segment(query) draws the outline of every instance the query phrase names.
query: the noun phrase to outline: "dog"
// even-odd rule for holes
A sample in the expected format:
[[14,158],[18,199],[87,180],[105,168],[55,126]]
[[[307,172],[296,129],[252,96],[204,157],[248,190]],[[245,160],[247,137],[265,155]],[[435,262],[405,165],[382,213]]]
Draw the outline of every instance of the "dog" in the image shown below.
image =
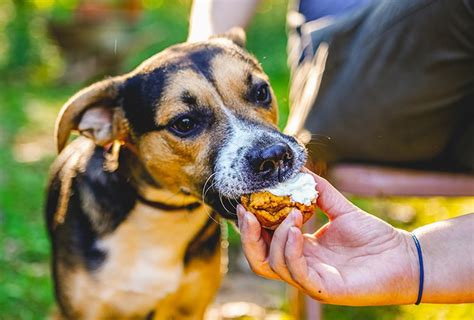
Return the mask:
[[[240,196],[273,186],[300,171],[307,158],[305,148],[295,138],[279,133],[277,126],[277,103],[267,77],[256,59],[245,50],[245,34],[240,28],[202,42],[178,44],[168,48],[145,61],[132,72],[98,82],[80,91],[65,104],[58,115],[55,134],[59,155],[51,167],[46,206],[46,220],[52,247],[52,270],[60,319],[201,319],[219,287],[221,276],[221,230],[218,221],[223,218],[235,220],[235,206]],[[81,135],[68,144],[71,131],[77,131]]]

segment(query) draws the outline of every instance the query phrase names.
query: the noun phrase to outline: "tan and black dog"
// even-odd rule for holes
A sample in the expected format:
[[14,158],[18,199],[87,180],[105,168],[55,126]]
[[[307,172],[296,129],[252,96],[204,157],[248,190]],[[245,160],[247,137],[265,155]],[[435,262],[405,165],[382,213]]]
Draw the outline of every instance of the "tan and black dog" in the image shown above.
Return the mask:
[[[201,319],[219,286],[220,280],[220,238],[219,217],[235,219],[235,204],[240,195],[274,185],[299,171],[306,161],[305,149],[293,138],[282,134],[276,129],[277,105],[267,78],[257,61],[243,49],[244,31],[235,30],[205,42],[178,44],[150,58],[129,74],[108,79],[92,85],[73,96],[61,110],[56,127],[57,143],[60,154],[52,167],[46,211],[47,223],[52,243],[55,290],[61,317],[69,319]],[[82,135],[66,146],[70,134],[74,129]]]

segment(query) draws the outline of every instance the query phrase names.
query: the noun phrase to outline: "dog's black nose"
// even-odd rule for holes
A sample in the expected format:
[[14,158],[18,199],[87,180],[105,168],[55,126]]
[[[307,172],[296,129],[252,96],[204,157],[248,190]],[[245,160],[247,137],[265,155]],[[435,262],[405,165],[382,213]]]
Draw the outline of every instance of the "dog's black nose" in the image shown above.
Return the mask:
[[285,143],[279,143],[260,149],[255,150],[255,149],[251,151],[248,158],[251,165],[257,173],[270,174],[276,172],[280,174],[291,166],[293,155],[291,148]]

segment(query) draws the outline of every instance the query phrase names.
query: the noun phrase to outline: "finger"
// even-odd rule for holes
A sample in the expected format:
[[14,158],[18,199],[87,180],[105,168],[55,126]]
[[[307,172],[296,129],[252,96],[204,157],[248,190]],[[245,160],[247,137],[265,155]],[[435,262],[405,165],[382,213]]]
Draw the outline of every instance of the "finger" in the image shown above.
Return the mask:
[[330,220],[332,220],[341,215],[357,210],[358,208],[354,205],[346,198],[335,188],[325,179],[304,168],[303,170],[304,172],[312,175],[316,183],[317,183],[316,188],[318,192],[317,204],[320,209],[327,215]]
[[241,235],[241,240],[243,251],[252,270],[257,274],[264,277],[274,279],[280,279],[271,269],[268,264],[267,255],[268,247],[262,236],[261,227],[257,219],[250,213],[246,211],[240,205],[237,209],[239,217],[239,228]]
[[292,279],[308,293],[314,296],[318,296],[321,292],[320,285],[321,281],[319,275],[311,273],[310,277],[309,272],[308,263],[303,251],[304,247],[304,238],[301,232],[301,230],[295,227],[291,227],[288,234],[288,240],[286,244],[284,256],[287,267]]
[[274,232],[269,252],[268,259],[271,269],[277,274],[285,281],[290,283],[294,282],[289,271],[288,270],[285,261],[284,252],[285,248],[288,238],[288,233],[291,228],[295,226],[300,228],[302,224],[302,214],[297,210],[293,209],[288,216],[280,225]]

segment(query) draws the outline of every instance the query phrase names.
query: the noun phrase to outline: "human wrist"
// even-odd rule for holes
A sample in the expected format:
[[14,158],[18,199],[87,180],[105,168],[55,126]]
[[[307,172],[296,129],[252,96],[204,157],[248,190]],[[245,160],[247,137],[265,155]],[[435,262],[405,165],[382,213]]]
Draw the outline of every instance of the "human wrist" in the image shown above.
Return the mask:
[[421,302],[423,296],[424,284],[424,264],[423,255],[420,243],[415,233],[412,233],[411,236],[415,245],[417,251],[419,276],[418,278],[419,280],[417,298],[415,304],[415,305],[419,305]]
[[423,253],[425,278],[422,302],[429,303],[470,303],[474,302],[474,290],[472,286],[472,275],[474,271],[474,266],[472,263],[472,247],[470,245],[474,228],[474,214],[468,214],[448,220],[436,222],[419,228],[413,231],[419,239]]
[[405,290],[400,298],[400,304],[414,304],[417,300],[419,291],[420,283],[420,268],[418,251],[412,233],[400,230],[404,240],[405,246],[405,255],[404,253],[406,268],[406,273],[404,277],[405,282],[404,286]]
[[[443,300],[441,292],[448,291],[443,284],[443,280],[440,279],[446,279],[446,275],[450,273],[450,269],[445,269],[443,264],[436,265],[436,258],[441,253],[436,249],[440,245],[432,247],[432,241],[442,241],[442,239],[436,239],[436,237],[430,239],[433,235],[428,231],[430,226],[429,225],[418,228],[411,232],[416,235],[420,243],[423,252],[424,274],[424,283],[423,294],[421,302],[432,302],[436,303]],[[438,298],[440,298],[438,302]]]

